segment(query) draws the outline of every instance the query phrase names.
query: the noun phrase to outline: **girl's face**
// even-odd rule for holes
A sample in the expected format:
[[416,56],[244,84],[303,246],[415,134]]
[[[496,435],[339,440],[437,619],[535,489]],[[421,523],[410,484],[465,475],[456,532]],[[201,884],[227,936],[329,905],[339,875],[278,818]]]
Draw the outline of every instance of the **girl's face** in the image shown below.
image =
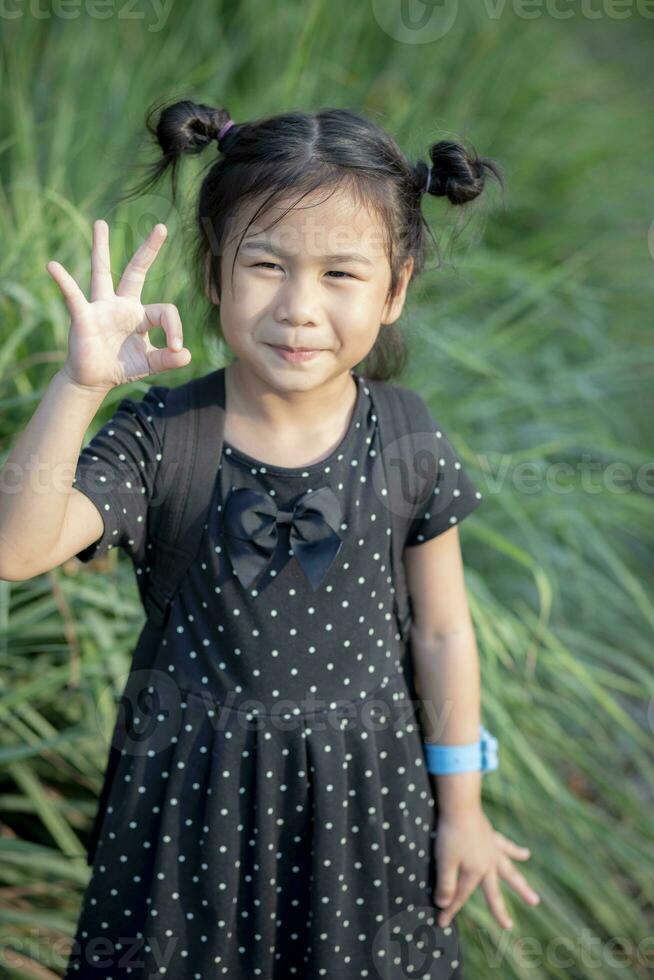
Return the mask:
[[[238,240],[259,203],[251,200],[229,229],[221,259],[222,296],[219,302],[223,337],[237,359],[275,389],[308,391],[352,369],[367,356],[384,324],[393,323],[402,311],[413,260],[406,263],[395,298],[388,298],[391,274],[379,222],[343,192],[318,192],[300,202],[270,229],[265,230],[291,202],[282,202],[253,221],[237,255],[232,286],[231,271]],[[274,345],[319,350],[311,359],[290,362],[277,352]],[[210,292],[211,300],[217,304],[218,298]]]

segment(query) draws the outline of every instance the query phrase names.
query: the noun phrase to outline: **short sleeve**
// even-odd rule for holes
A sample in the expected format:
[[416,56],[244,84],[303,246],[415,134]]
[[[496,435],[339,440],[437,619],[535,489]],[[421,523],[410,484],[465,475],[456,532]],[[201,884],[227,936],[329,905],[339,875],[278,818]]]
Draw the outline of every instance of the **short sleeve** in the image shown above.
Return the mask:
[[460,522],[477,508],[483,499],[481,493],[463,466],[452,444],[440,425],[432,418],[436,442],[435,447],[436,457],[432,472],[430,488],[420,512],[410,525],[404,547],[418,545],[442,533]]
[[99,539],[75,556],[84,563],[105,554],[115,547],[122,547],[137,564],[144,561],[147,531],[147,513],[162,452],[165,399],[169,388],[158,385],[150,388],[141,400],[123,398],[114,415],[98,431],[80,453],[72,486],[93,501],[103,518],[104,530]]

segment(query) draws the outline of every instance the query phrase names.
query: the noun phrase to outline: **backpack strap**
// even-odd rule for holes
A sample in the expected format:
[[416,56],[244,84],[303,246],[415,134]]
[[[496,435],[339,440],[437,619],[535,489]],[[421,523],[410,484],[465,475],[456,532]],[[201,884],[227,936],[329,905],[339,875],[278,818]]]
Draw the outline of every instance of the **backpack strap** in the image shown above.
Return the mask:
[[153,550],[149,579],[143,601],[149,619],[157,626],[165,626],[171,601],[199,549],[203,532],[206,526],[211,495],[207,496],[207,488],[214,486],[222,454],[225,410],[225,382],[224,367],[169,390],[166,399],[164,437],[161,465],[159,469],[156,493],[151,505],[150,528]]
[[[171,599],[198,551],[212,497],[207,498],[207,488],[214,485],[222,453],[225,405],[224,367],[209,374],[168,390],[165,403],[165,421],[161,463],[148,516],[153,555],[146,583],[141,594],[147,617],[132,658],[130,677],[136,669],[147,668],[158,640],[159,628],[167,621]],[[114,728],[100,794],[87,848],[87,865],[93,864],[111,788],[121,754],[124,725],[123,713],[119,711]]]
[[434,428],[429,410],[421,396],[407,387],[382,381],[365,379],[371,394],[380,434],[382,471],[377,472],[374,482],[380,489],[385,505],[390,510],[392,565],[395,610],[402,640],[407,642],[410,631],[412,610],[402,555],[409,528],[425,501],[425,490],[429,491],[429,481],[424,474],[434,472],[425,453],[433,459],[437,452]]

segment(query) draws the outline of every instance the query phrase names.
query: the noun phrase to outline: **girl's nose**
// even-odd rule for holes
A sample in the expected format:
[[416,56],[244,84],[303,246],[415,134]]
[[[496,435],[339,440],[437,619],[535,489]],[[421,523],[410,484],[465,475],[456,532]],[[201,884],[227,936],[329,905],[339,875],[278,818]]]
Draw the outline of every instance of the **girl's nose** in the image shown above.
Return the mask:
[[277,302],[275,317],[278,322],[298,326],[315,324],[319,322],[315,284],[310,283],[308,277],[298,278],[289,278],[281,287]]

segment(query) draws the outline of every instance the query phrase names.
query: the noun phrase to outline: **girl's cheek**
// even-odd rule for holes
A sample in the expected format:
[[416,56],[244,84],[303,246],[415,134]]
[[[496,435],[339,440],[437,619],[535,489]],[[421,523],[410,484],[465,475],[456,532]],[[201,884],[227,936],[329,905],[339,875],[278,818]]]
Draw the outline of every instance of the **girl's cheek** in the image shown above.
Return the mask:
[[263,288],[258,284],[250,281],[235,284],[234,296],[230,298],[227,313],[231,313],[232,317],[244,321],[252,319],[266,311],[274,300],[274,295],[269,289]]

